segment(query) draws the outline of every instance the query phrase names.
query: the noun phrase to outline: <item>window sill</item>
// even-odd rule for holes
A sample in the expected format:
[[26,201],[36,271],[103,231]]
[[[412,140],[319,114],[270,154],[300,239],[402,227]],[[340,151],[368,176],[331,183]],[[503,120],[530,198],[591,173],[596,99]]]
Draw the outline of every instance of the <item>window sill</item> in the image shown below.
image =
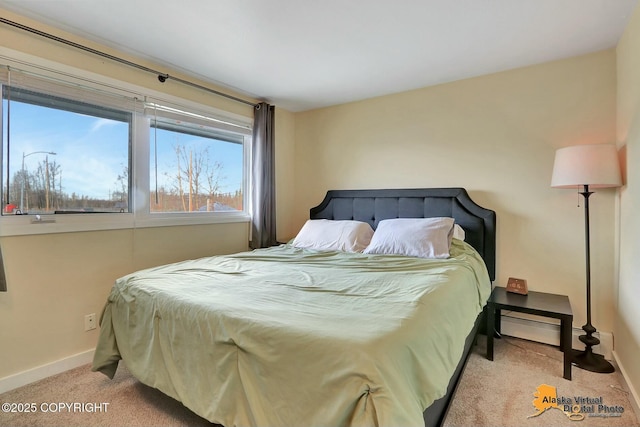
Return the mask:
[[157,227],[168,226],[181,226],[225,223],[250,222],[251,218],[249,214],[242,212],[229,212],[213,214],[209,213],[196,213],[153,214],[139,215],[135,222],[135,228]]
[[125,214],[85,214],[43,215],[41,221],[36,221],[35,215],[5,215],[0,218],[0,237],[13,236],[95,231],[174,226],[181,226],[226,223],[250,222],[250,216],[242,212],[232,212],[234,213],[204,214],[147,214],[143,215]]

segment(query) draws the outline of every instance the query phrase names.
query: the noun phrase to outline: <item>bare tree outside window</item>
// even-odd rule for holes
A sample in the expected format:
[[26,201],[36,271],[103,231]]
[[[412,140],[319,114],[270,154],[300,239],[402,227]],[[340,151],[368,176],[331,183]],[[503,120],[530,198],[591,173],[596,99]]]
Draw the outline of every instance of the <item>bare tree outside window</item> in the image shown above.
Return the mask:
[[[173,130],[156,129],[157,134],[161,139],[161,144],[171,145],[172,156],[165,156],[159,162],[158,168],[161,172],[154,176],[156,168],[150,167],[152,188],[157,181],[158,187],[157,192],[152,189],[150,197],[151,212],[201,212],[224,211],[241,211],[243,207],[242,176],[242,165],[243,148],[241,144],[234,143],[204,136],[183,133]],[[231,168],[231,175],[240,176],[235,183],[231,182],[227,173],[227,168]],[[155,159],[154,152],[151,157]]]

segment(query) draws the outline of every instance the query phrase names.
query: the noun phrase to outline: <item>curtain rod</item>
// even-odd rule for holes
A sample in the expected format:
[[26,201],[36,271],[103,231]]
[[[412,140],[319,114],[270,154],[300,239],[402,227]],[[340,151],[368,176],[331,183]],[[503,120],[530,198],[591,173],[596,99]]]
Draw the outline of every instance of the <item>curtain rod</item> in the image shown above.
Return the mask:
[[0,22],[45,38],[70,46],[111,60],[137,69],[157,75],[158,80],[163,83],[170,79],[183,84],[202,90],[206,91],[225,98],[254,107],[259,107],[259,104],[253,103],[237,97],[223,93],[187,80],[176,77],[170,75],[136,63],[89,47],[36,29],[4,18],[0,16]]

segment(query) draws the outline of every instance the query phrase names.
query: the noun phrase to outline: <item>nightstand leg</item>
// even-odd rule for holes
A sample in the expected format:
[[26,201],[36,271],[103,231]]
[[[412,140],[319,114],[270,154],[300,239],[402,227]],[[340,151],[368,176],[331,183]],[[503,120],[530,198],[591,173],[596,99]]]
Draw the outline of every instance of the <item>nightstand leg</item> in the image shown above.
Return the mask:
[[487,359],[493,361],[494,357],[494,350],[493,345],[495,326],[495,306],[492,302],[488,302],[487,319],[487,328],[486,332],[487,340]]
[[564,370],[563,377],[568,380],[571,380],[571,375],[572,335],[571,331],[572,323],[572,318],[561,318],[561,349],[563,352]]

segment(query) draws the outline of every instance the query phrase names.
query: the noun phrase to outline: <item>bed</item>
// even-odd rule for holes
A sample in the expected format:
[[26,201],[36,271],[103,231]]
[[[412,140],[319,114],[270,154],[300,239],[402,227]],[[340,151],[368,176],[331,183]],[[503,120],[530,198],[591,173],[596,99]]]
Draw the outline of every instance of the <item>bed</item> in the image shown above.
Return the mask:
[[394,218],[453,218],[464,231],[464,239],[450,238],[450,257],[429,259],[396,255],[307,249],[294,245],[295,241],[275,247],[230,255],[186,261],[135,272],[116,281],[102,314],[100,336],[92,368],[112,378],[121,358],[136,379],[176,399],[202,417],[226,427],[238,426],[441,425],[478,329],[495,274],[495,213],[474,203],[463,188],[434,189],[330,190],[319,206],[310,209],[310,220],[327,220],[334,224],[350,221],[369,224],[378,234]]

